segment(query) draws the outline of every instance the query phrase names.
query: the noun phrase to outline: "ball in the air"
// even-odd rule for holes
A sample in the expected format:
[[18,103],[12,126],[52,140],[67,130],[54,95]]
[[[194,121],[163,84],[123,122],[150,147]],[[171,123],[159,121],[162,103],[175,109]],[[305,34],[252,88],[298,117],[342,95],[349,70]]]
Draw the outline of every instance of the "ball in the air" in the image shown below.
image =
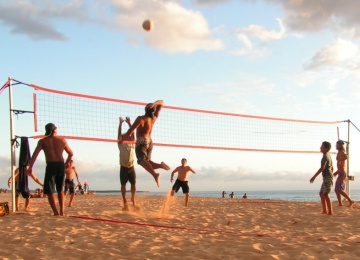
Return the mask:
[[149,31],[153,29],[153,24],[151,20],[145,20],[142,25],[143,29],[147,31]]

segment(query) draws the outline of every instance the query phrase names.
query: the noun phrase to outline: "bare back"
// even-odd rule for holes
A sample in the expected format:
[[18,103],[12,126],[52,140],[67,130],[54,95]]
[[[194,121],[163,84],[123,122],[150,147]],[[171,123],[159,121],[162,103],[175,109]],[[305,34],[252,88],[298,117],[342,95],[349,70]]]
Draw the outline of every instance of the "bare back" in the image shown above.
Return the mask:
[[151,135],[154,124],[156,120],[156,117],[152,118],[145,116],[139,116],[134,124],[136,124],[138,125],[136,131],[136,137],[137,139],[141,137],[143,138],[150,139],[151,139]]
[[63,153],[67,144],[65,139],[55,136],[50,136],[44,138],[40,140],[38,144],[44,152],[46,160],[47,163],[52,162],[64,162]]

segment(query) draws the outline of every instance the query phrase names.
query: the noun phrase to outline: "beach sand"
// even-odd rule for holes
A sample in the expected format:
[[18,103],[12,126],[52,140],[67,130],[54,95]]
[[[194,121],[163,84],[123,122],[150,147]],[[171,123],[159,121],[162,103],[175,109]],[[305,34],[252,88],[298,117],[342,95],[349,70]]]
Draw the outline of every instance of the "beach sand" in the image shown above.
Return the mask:
[[[321,203],[310,203],[264,200],[190,197],[189,207],[184,207],[184,196],[177,195],[170,205],[165,205],[167,200],[166,196],[137,196],[142,211],[134,212],[122,212],[120,202],[120,196],[85,195],[87,196],[75,196],[73,207],[66,207],[66,217],[52,216],[50,207],[45,198],[31,200],[29,212],[22,210],[18,213],[12,213],[0,218],[0,258],[5,259],[173,259],[350,259],[360,258],[360,203],[355,203],[355,208],[337,207],[334,201],[334,216],[321,215]],[[0,194],[0,202],[11,201],[11,194]],[[21,210],[24,205],[22,199]]]

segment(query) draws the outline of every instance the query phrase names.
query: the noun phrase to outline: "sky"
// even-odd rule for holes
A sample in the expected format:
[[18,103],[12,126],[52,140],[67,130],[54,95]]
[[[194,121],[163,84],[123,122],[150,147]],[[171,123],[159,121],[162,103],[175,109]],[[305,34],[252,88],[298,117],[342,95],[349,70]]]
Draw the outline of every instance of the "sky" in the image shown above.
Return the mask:
[[[23,82],[59,90],[149,103],[162,98],[166,105],[263,116],[328,121],[349,120],[360,127],[359,109],[360,105],[360,18],[358,14],[360,2],[356,0],[289,0],[189,0],[185,1],[137,0],[71,0],[67,1],[43,0],[0,0],[0,82],[5,83],[9,76]],[[321,176],[311,186],[308,181],[320,166],[321,154],[293,154],[202,150],[154,147],[153,160],[166,161],[172,169],[179,165],[181,158],[186,157],[189,163],[197,172],[189,178],[190,189],[196,191],[222,190],[231,191],[272,190],[304,190],[320,188]],[[69,144],[75,153],[74,161],[82,181],[87,180],[93,190],[119,189],[118,147],[112,144],[70,140]],[[6,89],[0,97],[2,123],[0,127],[0,188],[5,188],[10,172],[9,96]],[[350,174],[356,176],[351,188],[359,188],[360,164],[360,132],[351,127],[350,154]],[[171,186],[169,172],[161,171],[161,187],[157,188],[151,176],[136,165],[138,190],[167,191]],[[14,107],[31,111],[31,90],[21,85],[13,87]],[[15,135],[34,136],[32,115],[15,116]],[[44,157],[41,153],[34,167],[35,174],[42,180],[44,175]],[[147,19],[153,22],[154,28],[148,32],[142,29],[142,22]],[[340,138],[347,140],[347,123],[340,126]],[[35,148],[37,140],[30,140],[31,151]],[[30,188],[36,188],[36,183],[30,182]],[[318,148],[323,140],[313,145]]]

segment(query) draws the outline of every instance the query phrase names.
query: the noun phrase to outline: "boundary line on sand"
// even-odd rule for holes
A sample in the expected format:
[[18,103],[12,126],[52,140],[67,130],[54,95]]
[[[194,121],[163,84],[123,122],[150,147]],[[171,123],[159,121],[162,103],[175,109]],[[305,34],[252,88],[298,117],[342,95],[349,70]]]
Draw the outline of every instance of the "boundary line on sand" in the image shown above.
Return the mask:
[[280,238],[287,238],[307,240],[315,240],[327,242],[328,241],[334,242],[337,241],[341,241],[341,239],[333,238],[316,238],[309,236],[293,236],[273,235],[271,234],[243,232],[242,231],[236,232],[238,231],[216,230],[206,229],[192,228],[173,226],[154,224],[135,222],[123,221],[119,220],[111,219],[96,218],[87,216],[76,216],[72,215],[71,218],[76,218],[91,221],[95,221],[111,223],[118,224],[138,226],[144,227],[148,227],[167,229],[174,229],[182,231],[191,231],[205,234],[210,233],[214,233],[227,234],[243,236],[255,236],[259,237]]

